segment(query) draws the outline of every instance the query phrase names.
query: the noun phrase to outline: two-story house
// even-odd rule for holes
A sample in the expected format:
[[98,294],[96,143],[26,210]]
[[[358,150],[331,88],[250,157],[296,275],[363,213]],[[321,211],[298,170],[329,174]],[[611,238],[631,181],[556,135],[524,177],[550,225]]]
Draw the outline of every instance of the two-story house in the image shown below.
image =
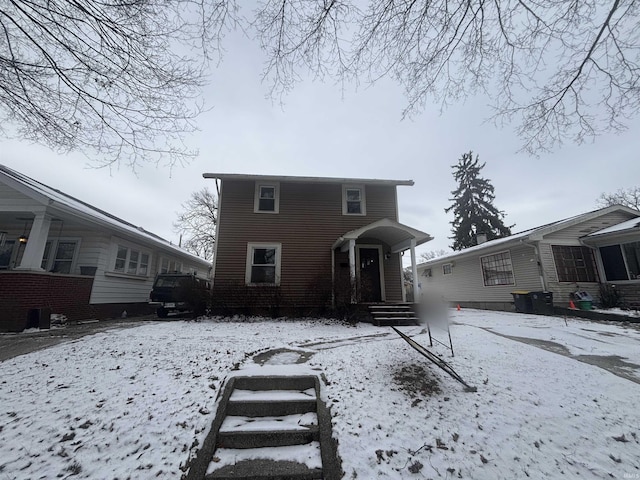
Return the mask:
[[358,303],[395,303],[404,301],[402,254],[409,250],[416,279],[415,247],[432,239],[428,234],[398,222],[397,186],[413,186],[413,180],[354,179],[205,173],[203,177],[217,180],[219,204],[213,280],[215,298],[226,306],[235,308],[259,304],[301,312]]

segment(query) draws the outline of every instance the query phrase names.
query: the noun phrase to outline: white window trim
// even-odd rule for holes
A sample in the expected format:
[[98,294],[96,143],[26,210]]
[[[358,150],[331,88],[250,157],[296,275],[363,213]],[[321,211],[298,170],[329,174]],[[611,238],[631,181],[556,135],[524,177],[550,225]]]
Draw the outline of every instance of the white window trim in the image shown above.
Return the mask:
[[[365,186],[361,184],[342,184],[342,214],[352,216],[366,216],[366,199]],[[348,213],[347,204],[347,197],[346,193],[348,189],[359,189],[361,196],[361,213]]]
[[[479,256],[480,271],[481,277],[483,281],[483,286],[488,288],[497,287],[515,286],[517,284],[515,276],[515,272],[513,263],[513,259],[511,255],[510,250],[504,250],[496,252],[490,254]],[[511,269],[512,279],[513,279],[512,283],[506,284],[487,285],[485,282],[485,278],[484,273],[482,262],[482,258],[489,257],[502,254],[507,253],[511,262]]]
[[[151,251],[143,248],[142,246],[116,238],[112,238],[112,245],[111,256],[109,264],[109,268],[105,274],[109,273],[113,276],[124,276],[128,278],[149,278],[151,274],[151,268],[153,260],[153,256]],[[147,271],[146,274],[141,274],[137,273],[133,274],[127,272],[130,259],[130,255],[132,250],[138,251],[139,255],[136,270],[138,271],[140,267],[140,261],[143,255],[148,255]],[[115,267],[119,245],[127,249],[127,254],[123,271],[119,271],[115,270]]]
[[56,253],[60,242],[75,242],[75,247],[70,267],[70,272],[68,273],[73,275],[77,264],[79,249],[80,251],[81,237],[51,237],[46,240],[45,244],[50,242],[51,244],[49,255],[44,270],[49,273],[53,267],[54,262]]
[[[246,285],[253,285],[257,286],[266,285],[272,285],[279,286],[281,277],[281,257],[282,245],[281,243],[265,242],[249,242],[247,245],[245,280]],[[276,251],[275,276],[275,284],[267,283],[252,283],[251,280],[253,253],[253,248],[274,248]]]
[[[254,204],[254,213],[269,214],[279,214],[279,200],[280,182],[259,182],[255,181]],[[260,187],[274,187],[274,210],[272,211],[259,210],[260,192]]]
[[184,263],[174,257],[164,256],[160,256],[157,265],[157,273],[159,274],[163,273],[162,270],[162,266],[163,260],[167,260],[168,267],[172,261],[176,266],[181,268],[176,268],[175,270],[166,272],[164,273],[183,273]]
[[[449,262],[442,265],[442,274],[445,275],[451,275],[453,272],[453,263]],[[450,268],[448,273],[446,272],[445,271],[445,266],[449,266]]]

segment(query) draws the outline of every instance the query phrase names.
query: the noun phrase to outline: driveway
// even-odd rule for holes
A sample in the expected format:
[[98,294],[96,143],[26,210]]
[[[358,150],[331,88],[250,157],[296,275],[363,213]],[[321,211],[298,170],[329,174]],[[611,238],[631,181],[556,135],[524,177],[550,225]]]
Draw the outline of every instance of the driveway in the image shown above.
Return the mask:
[[603,322],[571,318],[549,317],[499,312],[488,314],[482,311],[466,312],[452,315],[454,324],[472,326],[498,336],[529,345],[588,364],[596,366],[624,379],[640,384],[640,340],[640,324],[627,322]]
[[84,336],[116,328],[118,329],[134,327],[150,321],[158,321],[154,315],[145,317],[133,317],[126,319],[117,319],[101,321],[92,321],[51,328],[47,330],[37,330],[18,333],[0,333],[0,362],[21,355],[80,338]]

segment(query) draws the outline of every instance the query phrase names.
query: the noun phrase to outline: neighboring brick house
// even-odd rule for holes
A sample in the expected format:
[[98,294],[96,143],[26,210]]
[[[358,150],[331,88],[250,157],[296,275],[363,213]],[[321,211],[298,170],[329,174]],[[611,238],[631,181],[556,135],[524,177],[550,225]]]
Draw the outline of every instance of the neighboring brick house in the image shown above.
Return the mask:
[[492,309],[509,310],[514,308],[512,291],[537,291],[552,292],[554,306],[568,307],[573,292],[586,291],[598,302],[600,295],[600,285],[613,284],[627,306],[640,308],[640,211],[619,205],[615,205],[575,216],[503,238],[490,241],[422,263],[418,267],[422,294],[432,293],[443,296],[446,300],[464,306]]
[[402,254],[406,251],[410,252],[415,273],[415,247],[432,239],[428,234],[399,223],[396,186],[411,186],[413,181],[253,175],[205,173],[204,178],[216,179],[219,196],[219,205],[213,276],[215,300],[224,306],[234,308],[252,306],[276,307],[281,311],[310,311],[354,303],[395,303],[404,301]]
[[71,320],[120,316],[125,309],[130,314],[153,312],[148,305],[148,298],[156,273],[168,271],[181,271],[195,273],[206,278],[210,273],[210,263],[187,252],[157,236],[110,214],[6,167],[0,165],[0,331],[19,331],[30,325],[29,315],[37,310],[66,315]]

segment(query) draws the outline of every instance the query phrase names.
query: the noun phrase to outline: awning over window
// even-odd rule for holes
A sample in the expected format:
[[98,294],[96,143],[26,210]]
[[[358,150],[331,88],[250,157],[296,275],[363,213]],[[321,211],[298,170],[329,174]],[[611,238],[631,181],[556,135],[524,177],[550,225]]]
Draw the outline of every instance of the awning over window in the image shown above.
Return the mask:
[[410,248],[413,240],[415,240],[415,247],[433,239],[429,234],[402,224],[387,218],[384,218],[363,227],[347,232],[336,240],[333,245],[334,249],[339,248],[345,251],[348,249],[348,244],[349,240],[356,240],[360,238],[372,238],[380,240],[390,246],[392,254],[404,251]]

